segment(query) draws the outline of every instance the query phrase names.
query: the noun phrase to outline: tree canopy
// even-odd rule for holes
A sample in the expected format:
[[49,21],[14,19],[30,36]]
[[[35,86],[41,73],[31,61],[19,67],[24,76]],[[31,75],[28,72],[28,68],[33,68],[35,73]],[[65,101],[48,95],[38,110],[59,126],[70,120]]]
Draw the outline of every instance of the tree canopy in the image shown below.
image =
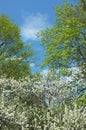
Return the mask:
[[44,66],[48,65],[48,66],[56,68],[70,67],[75,66],[80,66],[86,64],[86,11],[84,7],[85,5],[83,1],[81,1],[76,5],[65,3],[61,6],[57,6],[55,7],[56,15],[55,24],[49,28],[45,28],[47,29],[41,31],[38,35],[41,37],[42,45],[44,46],[45,50],[45,59],[43,65]]
[[[47,69],[47,73],[43,72],[38,72],[30,76],[30,57],[33,53],[30,46],[27,45],[21,40],[20,31],[17,25],[6,16],[0,16],[0,130],[15,130],[86,130],[86,77],[83,79],[82,68],[86,74],[86,7],[86,0],[81,0],[81,2],[76,5],[73,5],[66,3],[61,6],[55,8],[56,12],[56,19],[55,24],[51,27],[46,29],[39,32],[39,36],[41,37],[42,43],[45,49],[45,58],[43,66],[48,65],[51,69]],[[59,79],[57,75],[58,71],[56,69],[63,71],[64,75],[66,75],[66,71],[70,66],[71,75],[65,76]]]
[[18,26],[11,20],[6,16],[5,15],[1,15],[0,18],[0,75],[6,74],[5,75],[8,77],[12,77],[16,78],[24,76],[26,76],[31,73],[30,70],[30,56],[32,56],[33,52],[31,49],[31,46],[29,45],[26,46],[21,39],[20,32],[20,30]]

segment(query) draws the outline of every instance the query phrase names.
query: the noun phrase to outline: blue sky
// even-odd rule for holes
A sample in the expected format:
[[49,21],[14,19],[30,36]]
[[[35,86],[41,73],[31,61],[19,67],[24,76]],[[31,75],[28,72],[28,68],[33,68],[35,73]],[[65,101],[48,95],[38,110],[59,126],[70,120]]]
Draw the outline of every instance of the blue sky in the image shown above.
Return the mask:
[[[21,30],[21,35],[24,42],[30,44],[28,43],[33,43],[33,47],[37,52],[36,58],[38,59],[37,62],[39,64],[35,66],[34,62],[31,64],[33,71],[39,70],[39,66],[38,66],[42,61],[44,57],[44,51],[40,44],[40,42],[38,38],[37,38],[35,34],[40,30],[50,26],[54,23],[55,16],[55,12],[54,8],[56,5],[60,5],[62,0],[0,0],[0,14],[5,14],[9,16],[20,28]],[[73,0],[68,0],[71,1],[75,1]]]

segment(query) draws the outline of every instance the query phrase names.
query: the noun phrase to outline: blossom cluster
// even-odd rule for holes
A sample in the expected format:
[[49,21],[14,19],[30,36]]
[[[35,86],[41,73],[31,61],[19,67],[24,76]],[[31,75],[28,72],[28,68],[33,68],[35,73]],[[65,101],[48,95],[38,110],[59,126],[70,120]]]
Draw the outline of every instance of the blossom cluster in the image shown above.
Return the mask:
[[12,78],[8,78],[8,79],[2,76],[0,79],[0,126],[1,130],[5,129],[9,129],[14,130],[16,125],[16,130],[33,130],[31,129],[38,130],[76,130],[85,130],[86,124],[86,108],[84,107],[79,107],[78,108],[76,104],[72,105],[76,100],[74,102],[74,98],[76,98],[78,84],[77,82],[77,87],[75,87],[73,81],[69,82],[61,80],[60,81],[56,78],[53,79],[51,74],[51,76],[47,78],[47,77],[40,76],[35,78],[26,77],[18,80],[16,80]]

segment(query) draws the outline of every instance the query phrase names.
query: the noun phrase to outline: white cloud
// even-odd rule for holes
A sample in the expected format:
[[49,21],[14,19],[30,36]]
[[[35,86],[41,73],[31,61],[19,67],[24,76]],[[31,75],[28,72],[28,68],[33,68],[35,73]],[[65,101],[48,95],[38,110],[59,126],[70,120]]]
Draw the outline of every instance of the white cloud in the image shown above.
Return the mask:
[[24,22],[21,27],[21,34],[24,39],[24,40],[28,41],[26,40],[37,40],[37,35],[36,37],[37,31],[38,33],[41,29],[45,29],[44,28],[49,26],[48,20],[47,16],[40,13],[36,13],[38,14],[33,14],[35,15],[31,14],[29,16],[27,15],[22,18],[24,18]]
[[30,67],[34,67],[35,65],[35,63],[30,63]]

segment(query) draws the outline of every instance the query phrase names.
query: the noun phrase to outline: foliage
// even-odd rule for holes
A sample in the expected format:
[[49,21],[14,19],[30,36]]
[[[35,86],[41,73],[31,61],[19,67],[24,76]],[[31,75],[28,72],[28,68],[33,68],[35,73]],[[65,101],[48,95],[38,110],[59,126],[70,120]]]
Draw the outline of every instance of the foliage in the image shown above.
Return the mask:
[[86,93],[84,93],[77,101],[78,105],[81,106],[85,106],[86,108]]
[[41,37],[42,45],[44,46],[45,50],[45,54],[46,58],[44,61],[43,66],[49,65],[51,67],[58,69],[58,68],[63,69],[64,67],[69,68],[73,66],[80,66],[86,64],[86,10],[84,10],[83,3],[81,2],[76,5],[67,4],[65,3],[61,6],[56,6],[55,11],[56,9],[56,17],[55,24],[51,27],[41,31],[41,32],[37,35]]
[[20,31],[17,25],[6,16],[2,15],[0,17],[0,75],[4,75],[3,74],[7,75],[7,77],[13,77],[17,79],[18,78],[24,76],[28,76],[26,75],[30,74],[30,59],[29,59],[30,57],[33,53],[32,49],[31,51],[31,46],[28,46],[24,45],[23,41],[21,40]]
[[[73,6],[66,4],[60,7],[56,7],[56,12],[57,16],[55,25],[53,27],[45,29],[44,31],[41,31],[39,35],[41,36],[43,44],[45,48],[46,52],[46,57],[44,65],[48,65],[53,68],[48,71],[47,76],[40,73],[37,73],[31,76],[27,76],[30,71],[30,65],[28,57],[32,55],[31,51],[29,46],[25,46],[21,39],[20,34],[20,30],[8,17],[4,16],[0,16],[0,75],[0,130],[16,130],[32,130],[86,130],[86,94],[85,96],[86,88],[86,77],[85,79],[86,71],[86,64],[85,66],[86,59],[85,54],[86,56],[86,25],[85,23],[86,19],[85,1],[81,0],[82,2],[75,6]],[[57,74],[59,72],[53,69],[58,67],[59,69],[60,78],[58,80]],[[64,69],[64,70],[61,69],[66,68],[67,66],[68,70]],[[68,72],[68,76],[66,75]],[[63,75],[60,74],[63,73]]]
[[[79,130],[77,129],[85,130],[86,114],[86,109],[84,105],[80,107],[75,107],[78,105],[73,105],[77,98],[77,96],[76,96],[78,93],[77,89],[79,85],[76,80],[74,82],[75,77],[72,78],[71,81],[65,80],[64,82],[61,78],[60,82],[53,74],[49,72],[49,76],[44,76],[40,75],[37,77],[31,78],[29,77],[23,78],[18,79],[20,80],[16,80],[12,78],[6,78],[2,76],[0,79],[0,120],[1,130],[5,129],[9,129],[14,130],[16,125],[16,129],[21,130],[50,130],[54,129],[63,130],[71,130],[71,128],[74,130],[74,129]],[[83,85],[83,80],[82,83]]]

